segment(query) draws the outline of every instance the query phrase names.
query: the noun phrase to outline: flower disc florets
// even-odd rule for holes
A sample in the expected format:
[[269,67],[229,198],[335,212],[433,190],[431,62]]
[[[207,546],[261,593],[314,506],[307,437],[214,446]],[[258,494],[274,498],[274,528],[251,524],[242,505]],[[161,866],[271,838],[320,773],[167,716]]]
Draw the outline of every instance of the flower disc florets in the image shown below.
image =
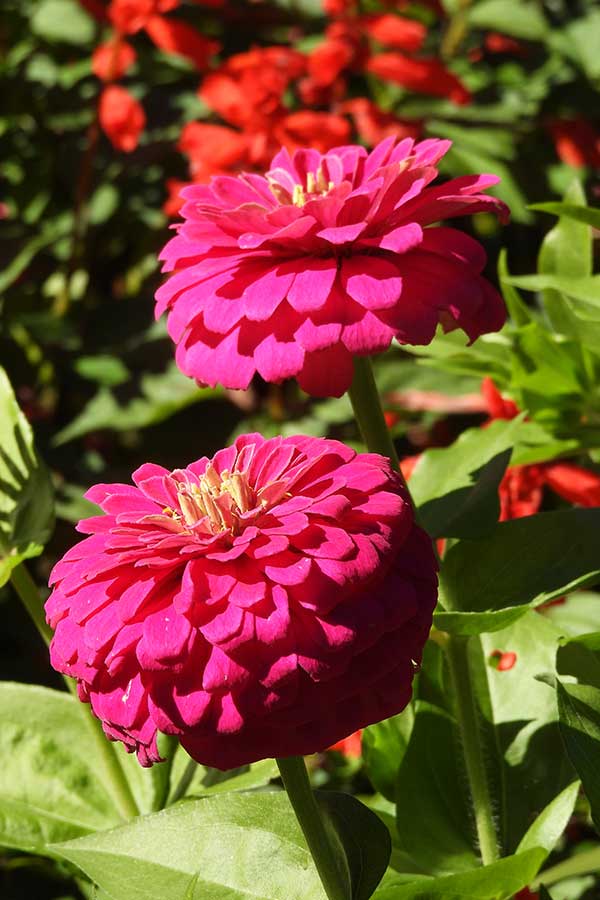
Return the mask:
[[353,355],[366,355],[386,349],[394,337],[404,343],[429,344],[440,321],[445,328],[462,328],[472,340],[483,333],[500,329],[506,317],[503,302],[494,288],[480,275],[487,259],[480,244],[460,231],[445,227],[427,227],[444,219],[489,210],[505,218],[508,210],[501,202],[480,192],[499,181],[494,175],[468,176],[432,187],[438,173],[436,165],[449,148],[450,142],[386,139],[369,154],[363,147],[345,145],[323,155],[314,150],[280,151],[266,175],[216,176],[209,185],[192,185],[184,189],[183,223],[162,253],[166,270],[174,273],[157,292],[157,315],[169,310],[168,329],[177,346],[177,363],[184,373],[206,384],[246,389],[256,372],[271,383],[295,376],[304,390],[315,395],[341,395],[351,383]]
[[233,446],[173,472],[148,463],[134,473],[134,485],[96,485],[86,496],[101,506],[105,514],[82,521],[78,529],[90,535],[67,553],[52,572],[53,591],[45,610],[55,633],[50,652],[54,667],[78,680],[81,699],[88,700],[109,737],[123,741],[146,766],[158,760],[157,732],[176,734],[192,757],[205,764],[227,769],[266,757],[301,754],[323,749],[356,729],[400,711],[410,699],[412,677],[428,633],[436,597],[436,566],[429,539],[414,523],[412,509],[399,479],[382,456],[358,455],[338,442],[301,437],[265,440],[257,434],[239,437]]

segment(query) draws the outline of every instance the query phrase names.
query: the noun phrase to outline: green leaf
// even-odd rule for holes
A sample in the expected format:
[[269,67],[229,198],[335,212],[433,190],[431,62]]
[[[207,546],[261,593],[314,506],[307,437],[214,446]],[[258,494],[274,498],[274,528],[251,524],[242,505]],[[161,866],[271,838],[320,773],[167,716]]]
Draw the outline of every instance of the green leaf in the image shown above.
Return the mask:
[[451,612],[439,611],[434,613],[434,624],[436,628],[457,635],[468,636],[494,632],[506,628],[527,613],[528,608],[525,604],[495,611],[481,612]]
[[362,739],[363,758],[369,778],[376,789],[387,799],[394,802],[396,797],[396,781],[398,768],[408,745],[414,721],[412,707],[408,706],[403,712],[379,723],[370,726],[363,730]]
[[536,848],[541,848],[546,851],[546,855],[550,854],[564,831],[572,815],[579,789],[579,781],[574,781],[556,796],[537,817],[521,840],[517,848],[517,853]]
[[[207,900],[304,900],[325,900],[325,895],[308,849],[286,794],[282,792],[230,793],[199,800],[190,800],[157,813],[137,819],[121,827],[54,846],[53,850],[76,865],[115,900],[182,900],[197,875],[195,896]],[[343,797],[338,808],[348,823],[356,822],[356,800],[348,795],[337,795]],[[365,885],[369,885],[370,874],[365,870]],[[357,900],[368,895],[357,892]],[[370,817],[368,827],[374,823]]]
[[573,278],[563,275],[540,274],[525,276],[512,276],[506,279],[509,284],[534,292],[550,289],[560,291],[575,299],[587,302],[592,305],[600,304],[600,275],[585,277]]
[[420,700],[417,704],[415,722],[408,747],[400,764],[396,784],[397,824],[400,846],[421,870],[438,875],[474,868],[480,862],[474,850],[463,774],[457,755],[458,745],[453,718],[443,710]]
[[530,311],[522,299],[518,292],[508,281],[510,274],[508,270],[507,255],[506,248],[502,248],[498,260],[498,275],[503,295],[509,314],[516,325],[519,326],[525,325],[533,319]]
[[536,211],[544,212],[585,224],[600,230],[600,209],[575,204],[567,202],[546,202],[542,203],[530,204],[529,209]]
[[331,791],[316,792],[316,797],[321,810],[331,823],[345,853],[348,867],[352,892],[352,900],[369,900],[379,883],[389,863],[391,851],[391,837],[386,827],[376,814],[350,795]]
[[106,354],[99,354],[95,356],[83,356],[78,358],[74,364],[74,369],[81,377],[95,381],[103,385],[109,386],[116,386],[125,382],[129,379],[130,374],[127,368],[121,360],[117,357]]
[[162,374],[144,374],[140,381],[141,395],[122,405],[108,388],[102,387],[88,403],[81,413],[67,426],[55,435],[54,444],[58,446],[95,430],[106,429],[121,431],[144,428],[161,422],[190,405],[208,398],[218,396],[220,391],[208,388],[199,388],[192,380],[185,377],[172,362]]
[[503,766],[504,793],[498,798],[496,810],[502,845],[510,852],[515,852],[531,823],[576,777],[565,753],[559,733],[555,692],[539,680],[541,675],[556,676],[556,653],[561,634],[546,617],[529,609],[520,620],[501,631],[484,635],[481,640],[484,655],[488,660],[495,651],[516,653],[516,661],[511,669],[502,671],[490,665],[487,669],[487,679],[493,720]]
[[24,560],[39,555],[52,533],[54,525],[53,492],[50,478],[44,465],[35,452],[32,429],[19,407],[5,371],[0,367],[0,432],[2,439],[0,450],[0,587],[8,581],[11,571]]
[[510,421],[495,421],[487,429],[473,428],[465,432],[448,448],[427,450],[422,455],[410,479],[411,494],[419,511],[420,522],[432,537],[459,537],[476,539],[489,533],[498,521],[500,510],[498,487],[506,469],[522,420],[517,418]]
[[519,38],[527,40],[543,40],[548,32],[548,23],[536,3],[531,0],[481,0],[468,9],[468,22],[472,28],[492,29]]
[[600,77],[600,59],[597,50],[600,40],[600,11],[594,8],[587,16],[575,19],[565,28],[566,43],[571,57],[583,70],[589,79],[593,81]]
[[447,551],[440,574],[443,606],[450,611],[484,612],[523,605],[539,605],[597,579],[600,572],[600,508],[558,510],[500,523],[492,534],[480,541],[460,541]]
[[51,856],[48,845],[114,826],[119,820],[109,794],[105,790],[99,774],[102,768],[81,704],[69,694],[36,686],[4,682],[0,684],[0,755],[2,762],[0,769],[0,846]]
[[583,787],[591,808],[591,815],[597,830],[600,830],[600,769],[598,762],[600,751],[600,689],[583,684],[567,684],[557,681],[557,689],[560,729],[570,759],[581,779]]
[[[232,770],[223,771],[197,764],[193,777],[185,793],[185,797],[202,797],[232,791],[245,791],[264,786],[274,779],[279,777],[279,772],[275,759],[266,759],[255,763]],[[190,760],[183,748],[179,747],[175,755],[171,777],[172,789],[178,784]]]
[[408,884],[402,876],[393,876],[374,894],[374,900],[509,900],[515,893],[528,885],[535,877],[544,858],[544,851],[535,849],[502,859],[493,864],[470,871],[441,878],[421,880]]
[[93,20],[76,0],[42,0],[35,9],[30,22],[32,32],[44,40],[52,42],[62,42],[80,46],[89,44],[94,40],[95,32],[95,26]]

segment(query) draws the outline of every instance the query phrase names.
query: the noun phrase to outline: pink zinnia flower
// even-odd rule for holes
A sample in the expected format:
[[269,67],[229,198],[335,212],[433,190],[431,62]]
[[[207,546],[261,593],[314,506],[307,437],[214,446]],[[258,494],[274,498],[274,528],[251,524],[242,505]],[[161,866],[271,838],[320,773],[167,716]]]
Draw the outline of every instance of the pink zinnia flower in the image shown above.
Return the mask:
[[386,458],[372,454],[359,455],[338,442],[299,436],[266,440],[253,433],[238,438],[234,445],[174,473],[154,464],[143,465],[133,476],[135,485],[96,485],[86,495],[106,513],[80,522],[78,528],[89,536],[70,550],[52,572],[53,591],[45,610],[55,633],[50,652],[54,668],[77,679],[81,698],[88,701],[109,737],[123,741],[146,766],[158,760],[157,731],[179,735],[182,745],[196,761],[226,769],[267,757],[294,755],[322,750],[353,731],[401,711],[410,699],[412,678],[428,634],[436,598],[436,566],[429,537],[415,525],[408,496]]
[[366,355],[385,350],[395,336],[401,343],[428,344],[439,322],[447,329],[461,327],[473,341],[482,333],[500,329],[506,317],[500,294],[480,275],[487,259],[480,244],[460,231],[445,227],[425,227],[446,218],[490,210],[505,218],[508,209],[499,201],[480,192],[499,180],[493,175],[466,176],[435,187],[429,185],[437,176],[436,164],[450,146],[449,142],[431,139],[418,143],[389,137],[370,153],[358,146],[339,147],[323,155],[312,149],[278,153],[265,177],[251,174],[215,177],[209,185],[193,185],[184,189],[183,223],[162,253],[166,270],[175,273],[157,292],[157,316],[169,309],[168,329],[177,346],[177,364],[185,374],[203,383],[245,389],[256,372],[271,383],[295,376],[304,390],[316,396],[341,395],[351,384],[354,354]]

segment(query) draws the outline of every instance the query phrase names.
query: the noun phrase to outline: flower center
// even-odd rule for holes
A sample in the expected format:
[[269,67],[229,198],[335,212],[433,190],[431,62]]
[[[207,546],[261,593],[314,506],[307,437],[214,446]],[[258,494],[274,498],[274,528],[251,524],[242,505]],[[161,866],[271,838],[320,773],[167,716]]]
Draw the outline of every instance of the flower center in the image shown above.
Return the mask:
[[215,534],[225,530],[238,534],[241,516],[256,506],[257,500],[255,493],[249,485],[247,477],[244,473],[223,471],[220,475],[210,463],[205,472],[200,478],[198,484],[178,482],[177,489],[180,514],[168,507],[164,512],[179,520],[180,524],[192,528],[202,521]]
[[177,497],[179,510],[166,506],[161,513],[171,525],[170,530],[218,534],[228,532],[236,536],[249,521],[279,501],[286,493],[286,484],[282,481],[274,481],[257,491],[252,488],[245,473],[225,470],[220,475],[210,463],[197,484],[183,481],[177,482]]
[[270,190],[281,204],[289,205],[290,203],[300,208],[304,206],[307,201],[317,197],[326,195],[335,187],[335,183],[327,178],[321,164],[316,173],[308,172],[306,176],[306,185],[296,183],[293,188],[293,192],[291,196],[288,190],[276,181],[271,181],[270,186]]

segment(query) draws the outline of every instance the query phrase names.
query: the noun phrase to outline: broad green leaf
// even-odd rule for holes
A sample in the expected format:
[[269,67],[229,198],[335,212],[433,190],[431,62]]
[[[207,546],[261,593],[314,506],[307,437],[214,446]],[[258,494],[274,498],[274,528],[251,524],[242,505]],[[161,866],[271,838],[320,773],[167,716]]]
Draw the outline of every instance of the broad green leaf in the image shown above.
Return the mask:
[[143,428],[163,421],[189,405],[214,396],[218,396],[219,392],[209,388],[199,388],[192,380],[186,378],[172,362],[163,374],[144,374],[140,381],[141,395],[123,405],[119,403],[113,393],[107,387],[102,387],[78,416],[63,429],[55,435],[54,442],[57,446],[96,430],[111,429],[119,431]]
[[417,705],[415,721],[409,744],[399,767],[396,785],[397,825],[400,846],[420,869],[431,874],[440,875],[473,868],[479,861],[474,849],[463,773],[458,757],[458,747],[454,719],[446,712],[432,705],[419,701]]
[[8,581],[11,571],[24,560],[39,555],[52,533],[54,524],[53,491],[48,472],[35,451],[32,430],[26,418],[20,410],[5,371],[0,366],[0,432],[2,439],[0,446],[0,587]]
[[479,541],[460,541],[448,549],[440,574],[441,598],[445,609],[452,611],[485,612],[528,604],[533,606],[542,604],[597,579],[600,573],[600,508],[558,510],[500,523],[491,535]]
[[516,851],[518,853],[537,848],[545,849],[547,856],[551,853],[566,827],[572,815],[579,789],[579,781],[574,781],[558,794],[538,816],[529,828],[521,840]]
[[204,900],[290,900],[324,900],[325,896],[303,836],[285,792],[254,794],[227,794],[200,800],[191,800],[138,819],[121,827],[54,846],[53,850],[77,866],[114,900],[181,900],[197,875],[195,895]]
[[[121,827],[54,846],[53,850],[76,865],[115,900],[181,900],[197,877],[194,896],[206,900],[308,900],[325,900],[325,895],[303,836],[285,792],[260,792],[256,793],[230,793],[198,800],[189,800],[157,813],[137,819]],[[327,792],[324,802],[336,824],[344,820],[345,839],[354,843],[354,876],[358,879],[353,900],[365,900],[374,889],[387,863],[384,828],[376,817],[351,796]],[[367,858],[359,854],[356,845],[360,842],[363,853],[367,846]]]
[[493,864],[466,872],[445,877],[418,881],[408,884],[402,876],[391,876],[375,893],[374,900],[508,900],[518,891],[525,887],[533,881],[544,858],[544,851],[535,849],[502,859]]
[[[275,759],[266,759],[255,763],[232,770],[223,771],[201,765],[197,765],[184,796],[193,797],[202,797],[232,791],[244,791],[267,785],[272,780],[279,777],[279,772]],[[183,776],[190,758],[180,746],[175,755],[171,777],[171,787],[173,791]]]
[[102,767],[81,705],[69,694],[36,686],[4,682],[0,684],[0,755],[2,762],[0,769],[0,846],[45,855],[50,853],[48,845],[114,826],[120,821],[102,781]]
[[37,6],[31,19],[31,28],[34,34],[43,39],[52,42],[62,42],[75,45],[87,45],[93,41],[95,33],[95,26],[93,20],[76,0],[43,0]]
[[460,537],[476,539],[489,533],[497,523],[500,510],[498,487],[510,458],[512,448],[517,441],[521,418],[508,421],[495,421],[486,429],[476,428],[467,430],[448,448],[427,450],[422,455],[410,479],[411,493],[418,509],[420,522],[432,537]]
[[573,676],[581,683],[600,688],[600,631],[596,631],[561,640],[557,655],[557,671],[561,674]]
[[538,5],[532,0],[481,0],[468,9],[468,20],[471,27],[497,30],[504,34],[528,40],[543,40],[548,32],[548,24]]
[[600,830],[600,768],[598,764],[600,753],[600,689],[582,684],[568,684],[557,681],[557,689],[560,729],[569,756],[573,765],[581,779],[583,787],[591,808],[591,815],[597,830]]
[[520,620],[500,631],[482,636],[483,653],[488,660],[495,651],[516,653],[516,661],[511,669],[502,671],[490,665],[486,670],[493,719],[503,763],[504,797],[497,801],[497,819],[504,847],[514,853],[533,820],[574,780],[575,775],[563,749],[558,727],[555,692],[537,679],[543,674],[555,675],[556,653],[561,634],[545,617],[529,609]]
[[363,759],[370,779],[374,787],[388,800],[395,802],[396,796],[396,781],[398,768],[408,745],[414,721],[414,716],[411,705],[401,713],[379,723],[370,726],[363,730],[362,739]]
[[555,624],[565,635],[583,635],[595,631],[600,631],[600,593],[589,591],[577,591],[567,597],[564,603],[551,606],[544,611],[547,618]]
[[391,848],[391,839],[388,830],[376,814],[355,798],[349,795],[331,791],[323,791],[315,793],[323,815],[329,820],[345,854],[350,878],[352,900],[369,900],[385,872],[390,860]]

